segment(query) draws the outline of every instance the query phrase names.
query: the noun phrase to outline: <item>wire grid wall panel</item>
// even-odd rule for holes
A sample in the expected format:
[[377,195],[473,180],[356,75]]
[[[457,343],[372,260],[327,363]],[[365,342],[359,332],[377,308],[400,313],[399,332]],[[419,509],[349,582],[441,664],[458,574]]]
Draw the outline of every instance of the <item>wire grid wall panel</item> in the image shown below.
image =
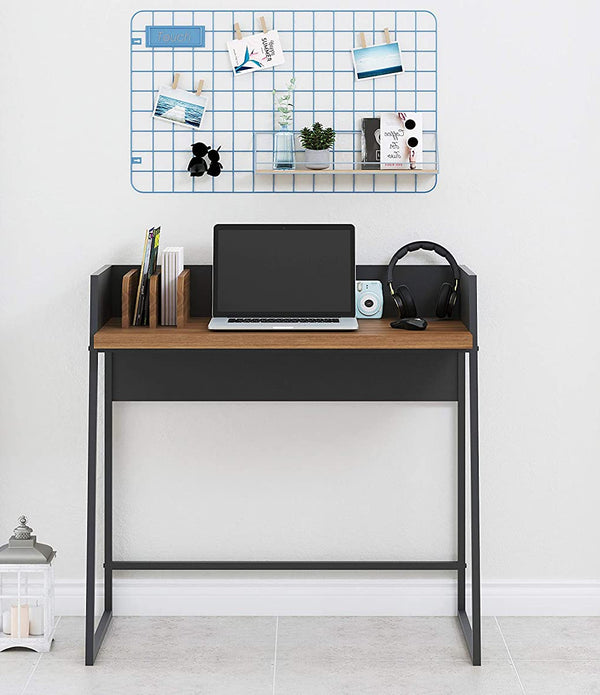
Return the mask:
[[[437,23],[434,14],[424,10],[205,10],[140,10],[131,19],[131,183],[135,190],[145,193],[217,193],[352,192],[427,193],[436,186],[436,174],[327,174],[311,175],[255,173],[255,147],[260,148],[261,134],[272,139],[276,128],[272,90],[284,91],[291,77],[296,77],[293,130],[297,130],[316,121],[332,126],[338,134],[333,150],[333,161],[350,162],[360,159],[361,118],[377,116],[382,112],[417,111],[423,115],[424,160],[437,164]],[[234,39],[234,23],[239,23],[243,36],[261,32],[259,17],[264,16],[269,28],[278,29],[286,63],[272,69],[234,76],[225,42]],[[200,132],[151,117],[158,88],[172,83],[174,73],[180,73],[179,88],[194,92],[200,79],[204,79],[203,95],[210,97]],[[359,45],[359,33],[364,32],[368,45],[384,43],[384,27],[400,45],[404,73],[356,82],[351,50]],[[199,26],[205,26],[205,46],[201,48],[146,47],[145,36],[147,26]],[[220,148],[223,171],[219,177],[190,177],[187,170],[192,144],[198,141]]]

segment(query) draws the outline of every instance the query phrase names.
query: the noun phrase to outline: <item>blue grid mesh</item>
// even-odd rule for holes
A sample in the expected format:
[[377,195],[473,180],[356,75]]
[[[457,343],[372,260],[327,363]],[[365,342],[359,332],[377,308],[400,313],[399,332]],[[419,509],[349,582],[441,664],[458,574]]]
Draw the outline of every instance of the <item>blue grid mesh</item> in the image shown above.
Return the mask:
[[[291,76],[296,76],[294,126],[296,130],[317,120],[330,125],[339,133],[334,150],[335,161],[358,159],[360,119],[387,111],[417,111],[423,114],[424,160],[437,162],[437,21],[432,13],[421,10],[330,11],[320,10],[248,10],[180,11],[145,10],[134,13],[131,22],[131,182],[136,191],[147,193],[354,192],[425,193],[434,189],[437,175],[342,174],[331,175],[257,174],[255,168],[256,134],[275,130],[272,89],[283,90]],[[238,22],[244,35],[260,32],[259,16],[280,33],[286,59],[284,66],[234,77],[225,43],[234,37],[233,23]],[[171,83],[174,72],[180,73],[179,87],[193,92],[199,79],[204,79],[204,92],[210,99],[201,133],[151,118],[157,88]],[[383,29],[388,26],[392,40],[399,40],[405,73],[356,83],[350,50],[358,44],[358,34],[364,32],[368,43],[383,43]],[[147,48],[144,37],[146,26],[205,25],[207,42],[204,48]],[[224,172],[217,178],[190,178],[187,168],[193,142],[200,140],[221,149]]]

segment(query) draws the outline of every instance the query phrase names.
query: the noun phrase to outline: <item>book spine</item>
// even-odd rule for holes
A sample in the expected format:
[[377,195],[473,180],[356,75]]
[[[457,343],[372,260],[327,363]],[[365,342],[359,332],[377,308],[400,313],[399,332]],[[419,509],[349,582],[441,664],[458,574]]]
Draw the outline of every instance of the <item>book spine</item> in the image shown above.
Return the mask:
[[175,263],[176,263],[173,281],[173,322],[176,326],[177,322],[177,283],[179,275],[183,272],[184,268],[183,255],[183,248],[178,247],[176,251]]
[[163,250],[162,262],[161,285],[161,325],[167,325],[166,320],[166,263],[167,255]]
[[149,325],[149,303],[150,299],[149,295],[150,277],[156,273],[160,232],[160,227],[154,229],[154,237],[150,253],[148,272],[145,291],[145,295],[142,318],[142,325]]
[[145,240],[143,253],[141,263],[138,283],[138,287],[136,295],[136,299],[133,316],[132,325],[136,326],[136,319],[138,311],[141,290],[144,265],[146,256],[146,252],[148,245],[149,230],[146,230]]
[[380,128],[380,119],[376,118],[363,118],[361,124],[361,168],[365,170],[380,169],[379,156],[379,144],[377,140],[377,132]]
[[141,274],[141,282],[138,306],[137,308],[136,319],[134,325],[140,326],[142,321],[143,311],[147,287],[149,263],[150,259],[150,253],[152,248],[154,236],[154,229],[152,228],[148,234],[148,240],[143,267],[143,271]]

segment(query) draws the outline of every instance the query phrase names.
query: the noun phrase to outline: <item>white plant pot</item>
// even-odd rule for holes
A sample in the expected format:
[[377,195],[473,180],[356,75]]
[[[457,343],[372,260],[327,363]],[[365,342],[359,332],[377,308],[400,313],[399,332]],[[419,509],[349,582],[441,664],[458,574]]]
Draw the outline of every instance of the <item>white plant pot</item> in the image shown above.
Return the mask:
[[316,170],[328,169],[331,165],[331,149],[321,150],[315,150],[305,149],[305,164],[306,168]]

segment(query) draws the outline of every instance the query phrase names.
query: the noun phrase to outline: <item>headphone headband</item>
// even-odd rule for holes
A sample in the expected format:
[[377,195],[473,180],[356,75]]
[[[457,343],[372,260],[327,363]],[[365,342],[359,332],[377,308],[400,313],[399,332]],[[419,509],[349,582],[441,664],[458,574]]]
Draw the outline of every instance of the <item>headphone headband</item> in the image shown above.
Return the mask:
[[409,253],[419,250],[425,250],[432,251],[447,260],[452,270],[454,279],[455,289],[457,288],[460,274],[458,265],[452,254],[442,246],[434,242],[422,240],[409,243],[400,248],[394,255],[390,261],[387,270],[387,283],[393,295],[394,294],[393,285],[393,271],[398,261]]

